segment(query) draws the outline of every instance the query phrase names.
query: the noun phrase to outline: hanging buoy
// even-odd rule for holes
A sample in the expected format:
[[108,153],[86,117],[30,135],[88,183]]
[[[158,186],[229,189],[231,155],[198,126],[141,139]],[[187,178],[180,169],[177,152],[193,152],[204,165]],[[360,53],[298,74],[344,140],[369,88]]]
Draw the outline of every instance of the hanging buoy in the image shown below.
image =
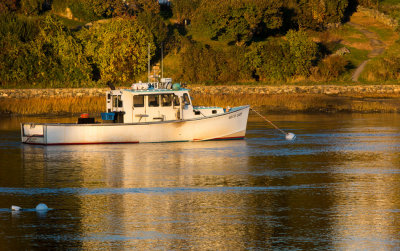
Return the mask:
[[35,211],[47,211],[48,209],[47,205],[43,203],[41,203],[37,205],[35,209],[37,210]]

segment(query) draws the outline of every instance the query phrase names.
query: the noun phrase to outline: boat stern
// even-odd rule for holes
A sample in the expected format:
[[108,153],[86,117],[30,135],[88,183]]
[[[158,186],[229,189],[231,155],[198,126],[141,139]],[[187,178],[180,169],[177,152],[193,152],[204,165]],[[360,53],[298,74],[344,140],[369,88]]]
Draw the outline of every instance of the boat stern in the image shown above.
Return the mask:
[[46,129],[45,125],[41,124],[29,123],[21,123],[21,137],[22,143],[31,144],[46,144]]

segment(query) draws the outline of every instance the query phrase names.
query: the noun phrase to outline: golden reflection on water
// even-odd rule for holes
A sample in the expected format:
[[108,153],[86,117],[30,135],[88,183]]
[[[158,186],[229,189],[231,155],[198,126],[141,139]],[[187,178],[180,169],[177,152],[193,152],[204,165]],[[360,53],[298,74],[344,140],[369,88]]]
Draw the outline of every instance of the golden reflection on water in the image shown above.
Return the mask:
[[[45,200],[49,206],[56,209],[47,215],[51,223],[61,221],[57,234],[49,227],[47,242],[61,240],[66,226],[72,233],[62,238],[71,242],[67,247],[86,249],[174,249],[219,250],[264,249],[338,249],[343,250],[374,249],[396,249],[400,241],[400,186],[400,164],[399,159],[400,137],[400,119],[394,115],[346,115],[324,116],[296,115],[275,115],[270,118],[281,126],[294,129],[299,138],[294,142],[286,142],[265,126],[262,120],[251,117],[247,140],[157,144],[73,146],[53,146],[49,147],[18,145],[10,137],[0,151],[0,157],[8,164],[0,169],[0,188],[5,187],[25,188],[33,193],[29,195],[0,192],[0,208],[9,208],[8,202],[17,197],[18,202]],[[21,214],[20,218],[6,216],[0,211],[0,236],[5,230],[7,224],[14,224],[13,231],[27,237],[26,241],[38,242],[36,235],[31,233],[32,226],[41,226],[37,219]],[[8,123],[12,123],[13,132],[18,138],[18,127],[15,122],[0,122],[0,130]],[[35,188],[49,189],[49,195],[41,194]],[[7,247],[6,242],[0,238],[1,245]],[[14,247],[28,248],[15,243]]]

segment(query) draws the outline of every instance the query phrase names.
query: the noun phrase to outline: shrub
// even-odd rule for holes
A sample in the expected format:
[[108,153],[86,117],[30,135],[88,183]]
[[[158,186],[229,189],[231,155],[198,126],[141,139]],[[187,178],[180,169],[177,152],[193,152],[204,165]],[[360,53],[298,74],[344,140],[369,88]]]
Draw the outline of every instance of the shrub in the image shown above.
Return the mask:
[[23,16],[14,14],[4,14],[0,16],[0,39],[8,34],[14,36],[23,42],[27,42],[35,39],[39,31],[39,23],[37,19]]
[[318,49],[317,44],[310,39],[304,31],[296,31],[290,30],[286,36],[286,40],[280,39],[269,39],[265,42],[257,43],[251,46],[246,56],[249,65],[255,74],[262,80],[286,80],[289,78],[297,76],[308,76],[318,53]]
[[396,80],[400,80],[400,56],[396,54],[389,55],[371,60],[366,66],[361,76],[362,79],[369,81],[381,81]]
[[338,77],[346,71],[346,66],[348,65],[348,61],[344,58],[342,56],[336,55],[332,55],[327,57],[320,62],[319,63],[317,67],[312,68],[312,78],[316,80],[322,80],[324,81],[337,79]]
[[184,40],[181,47],[180,60],[181,79],[193,83],[218,82],[235,82],[249,79],[251,76],[249,69],[244,59],[245,49],[243,48],[235,48],[235,47],[224,50],[211,48],[209,45],[205,45],[200,43],[188,40]]

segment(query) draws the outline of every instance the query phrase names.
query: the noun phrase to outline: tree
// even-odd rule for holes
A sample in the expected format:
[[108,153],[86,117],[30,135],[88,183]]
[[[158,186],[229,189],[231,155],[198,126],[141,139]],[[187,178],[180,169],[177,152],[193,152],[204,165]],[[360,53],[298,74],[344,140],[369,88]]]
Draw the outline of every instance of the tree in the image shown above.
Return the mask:
[[377,8],[379,4],[382,0],[356,0],[358,4],[363,6],[366,7],[373,8]]
[[37,34],[33,37],[22,40],[18,33],[12,33],[8,32],[1,36],[0,43],[2,49],[0,55],[1,59],[0,64],[0,81],[11,83],[42,83],[42,86],[62,85],[70,87],[75,86],[79,86],[83,83],[91,80],[91,68],[83,53],[82,47],[73,35],[56,19],[49,15],[40,21]]
[[293,68],[293,75],[308,76],[314,60],[315,60],[318,52],[318,48],[316,43],[311,40],[305,31],[301,30],[299,31],[289,30],[286,35],[287,45],[289,48],[291,65]]
[[125,3],[131,15],[136,15],[141,12],[148,12],[154,15],[155,15],[159,14],[160,10],[160,6],[157,0],[126,0]]
[[197,8],[200,6],[201,0],[172,0],[172,9],[173,15],[179,23],[181,23],[185,20],[190,20],[192,19]]
[[251,41],[255,35],[262,34],[266,34],[271,30],[280,28],[282,24],[282,19],[280,9],[282,5],[280,1],[268,0],[251,0],[223,1],[203,0],[196,13],[196,19],[193,20],[193,25],[196,30],[200,31],[204,31],[207,36],[212,39],[225,41],[229,43],[243,44]]
[[0,3],[0,14],[2,13],[16,11],[18,8],[18,1],[16,0],[2,0]]
[[26,15],[37,15],[43,11],[45,6],[46,0],[22,0],[20,1],[21,11]]
[[297,7],[295,11],[297,15],[296,19],[298,24],[300,28],[305,28],[318,29],[323,27],[330,23],[338,23],[342,21],[345,12],[348,5],[348,0],[297,0]]
[[133,79],[146,70],[147,62],[147,54],[148,42],[151,46],[152,54],[154,54],[154,45],[152,42],[151,34],[146,33],[144,29],[133,20],[115,18],[104,24],[96,24],[88,30],[82,30],[80,36],[85,46],[85,52],[91,62],[100,72],[102,81],[125,81]]
[[146,32],[153,35],[154,40],[153,42],[159,47],[167,37],[168,31],[168,29],[161,17],[160,15],[155,15],[148,11],[144,11],[140,13],[138,13],[137,18],[138,23],[144,28]]

